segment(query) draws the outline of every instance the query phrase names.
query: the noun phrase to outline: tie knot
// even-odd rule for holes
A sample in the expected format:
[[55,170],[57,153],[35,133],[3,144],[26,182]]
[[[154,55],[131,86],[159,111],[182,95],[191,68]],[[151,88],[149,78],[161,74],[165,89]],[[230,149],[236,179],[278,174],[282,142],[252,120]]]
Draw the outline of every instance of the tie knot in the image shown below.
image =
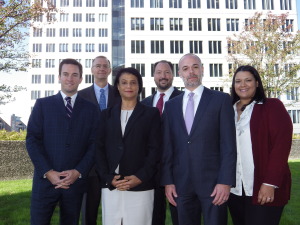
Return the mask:
[[160,93],[160,97],[163,97],[165,94],[166,93]]
[[104,89],[100,89],[100,93],[103,94],[104,93]]
[[71,102],[71,97],[65,97],[65,99],[67,102]]
[[195,93],[191,92],[188,94],[189,98],[193,98],[194,94]]

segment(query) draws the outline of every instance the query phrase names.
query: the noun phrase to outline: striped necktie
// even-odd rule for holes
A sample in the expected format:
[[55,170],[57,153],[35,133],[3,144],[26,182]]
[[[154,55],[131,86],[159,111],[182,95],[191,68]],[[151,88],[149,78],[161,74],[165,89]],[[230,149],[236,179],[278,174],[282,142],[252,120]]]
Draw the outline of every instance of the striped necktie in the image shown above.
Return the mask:
[[66,105],[66,109],[67,115],[70,119],[72,115],[72,108],[73,110],[71,102],[71,97],[66,97],[65,99],[67,103]]

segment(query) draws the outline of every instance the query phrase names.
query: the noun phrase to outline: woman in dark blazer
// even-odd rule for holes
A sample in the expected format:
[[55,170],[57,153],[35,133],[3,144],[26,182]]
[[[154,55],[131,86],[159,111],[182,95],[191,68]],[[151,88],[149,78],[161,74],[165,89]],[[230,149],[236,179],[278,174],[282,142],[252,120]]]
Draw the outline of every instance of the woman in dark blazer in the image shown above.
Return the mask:
[[99,143],[99,148],[97,152],[97,165],[101,180],[105,182],[102,192],[102,209],[103,225],[119,224],[126,225],[151,225],[155,182],[154,175],[157,169],[160,156],[159,149],[161,141],[160,115],[157,108],[145,106],[138,101],[138,96],[141,92],[143,87],[141,74],[134,68],[123,68],[117,73],[114,85],[118,94],[121,96],[121,103],[105,110],[101,114],[101,127]]
[[228,204],[234,225],[278,225],[284,207],[290,198],[291,176],[288,164],[288,158],[291,147],[293,126],[290,117],[281,101],[274,98],[266,98],[260,76],[255,68],[251,66],[241,66],[235,72],[232,83],[232,101],[235,112],[236,131],[237,141],[237,163],[236,186],[231,189],[231,193]]

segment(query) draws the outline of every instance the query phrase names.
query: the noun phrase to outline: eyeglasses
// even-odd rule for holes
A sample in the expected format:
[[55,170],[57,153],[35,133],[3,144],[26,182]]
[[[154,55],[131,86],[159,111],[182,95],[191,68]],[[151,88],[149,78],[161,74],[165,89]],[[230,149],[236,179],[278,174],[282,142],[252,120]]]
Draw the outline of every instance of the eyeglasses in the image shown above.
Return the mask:
[[104,64],[105,65],[97,64],[92,67],[96,67],[97,69],[104,68],[102,69],[106,69],[110,68],[108,65]]

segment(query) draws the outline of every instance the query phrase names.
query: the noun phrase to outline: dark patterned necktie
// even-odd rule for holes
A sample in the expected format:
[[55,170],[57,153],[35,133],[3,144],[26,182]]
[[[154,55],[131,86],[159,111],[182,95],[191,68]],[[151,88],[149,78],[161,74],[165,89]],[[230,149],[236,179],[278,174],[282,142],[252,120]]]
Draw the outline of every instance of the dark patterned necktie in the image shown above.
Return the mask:
[[164,104],[163,99],[163,98],[165,94],[163,92],[162,94],[161,92],[160,97],[156,105],[156,106],[159,110],[161,116],[162,115],[163,107],[163,102]]
[[72,110],[71,97],[66,97],[65,99],[67,103],[66,105],[66,109],[67,115],[70,119],[72,115]]
[[104,89],[100,89],[100,98],[99,103],[100,109],[101,111],[105,109],[106,109],[106,99],[104,91]]

